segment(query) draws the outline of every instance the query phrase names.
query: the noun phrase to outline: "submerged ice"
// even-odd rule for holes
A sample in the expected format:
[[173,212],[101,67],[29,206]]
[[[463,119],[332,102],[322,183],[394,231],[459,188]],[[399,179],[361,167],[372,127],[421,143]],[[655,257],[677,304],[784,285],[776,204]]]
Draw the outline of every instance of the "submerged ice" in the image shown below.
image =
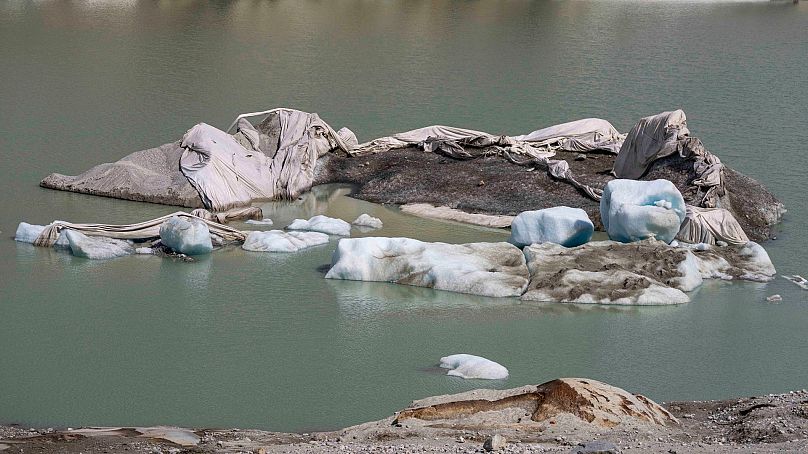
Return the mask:
[[268,231],[255,231],[249,233],[242,247],[244,250],[260,252],[294,252],[309,247],[327,243],[329,240],[329,235],[318,232],[286,232],[279,230],[272,230]]
[[350,236],[351,225],[347,222],[341,219],[328,217],[323,215],[317,215],[308,220],[300,219],[296,219],[285,229],[290,230],[299,230],[319,232],[331,235],[346,236]]
[[162,243],[176,252],[188,255],[197,255],[210,253],[213,249],[213,246],[209,229],[206,223],[198,219],[175,216],[163,222],[159,230],[160,238]]
[[466,379],[506,379],[509,374],[508,369],[498,363],[482,357],[468,354],[455,354],[440,358],[440,367],[448,369],[447,375],[460,377]]

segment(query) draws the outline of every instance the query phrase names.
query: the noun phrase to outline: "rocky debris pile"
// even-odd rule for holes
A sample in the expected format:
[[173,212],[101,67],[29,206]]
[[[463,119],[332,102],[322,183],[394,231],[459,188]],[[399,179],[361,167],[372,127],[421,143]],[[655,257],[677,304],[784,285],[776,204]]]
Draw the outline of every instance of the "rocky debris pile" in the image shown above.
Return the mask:
[[430,243],[408,238],[365,237],[361,238],[341,239],[333,255],[331,268],[325,276],[329,279],[339,279],[389,282],[492,297],[520,296],[527,285],[529,276],[524,256],[519,249],[508,243],[473,243],[456,245],[443,243]]

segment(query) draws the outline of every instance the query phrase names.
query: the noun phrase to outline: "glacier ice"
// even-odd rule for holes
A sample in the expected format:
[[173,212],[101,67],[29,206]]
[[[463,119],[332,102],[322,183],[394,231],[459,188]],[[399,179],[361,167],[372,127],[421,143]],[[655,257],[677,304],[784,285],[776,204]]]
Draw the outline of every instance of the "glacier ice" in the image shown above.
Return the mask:
[[87,236],[80,232],[74,230],[64,229],[64,233],[68,241],[71,252],[74,256],[92,259],[109,259],[133,254],[135,250],[133,246],[129,241],[95,236]]
[[162,244],[170,248],[176,252],[188,255],[196,255],[209,253],[213,250],[213,246],[208,226],[201,220],[190,218],[182,218],[177,216],[173,216],[164,222],[160,227],[159,232]]
[[594,231],[594,226],[585,211],[579,208],[574,208],[563,206],[559,206],[550,208],[532,211],[525,211],[516,216],[511,224],[511,234],[509,242],[521,248],[530,244],[551,242],[567,247],[574,247],[588,242],[591,238]]
[[266,218],[259,220],[253,219],[249,219],[244,222],[248,224],[261,225],[266,225],[270,226],[274,224],[272,220],[268,218]]
[[[31,224],[24,222],[20,222],[15,234],[15,241],[33,244],[40,234],[45,230],[46,226]],[[64,231],[62,231],[54,245],[55,248],[69,248],[69,244]]]
[[360,215],[359,217],[352,222],[353,225],[361,227],[365,227],[375,229],[380,229],[383,227],[383,223],[379,218],[373,217],[365,213]]
[[468,354],[455,354],[440,358],[440,367],[448,369],[447,375],[455,376],[467,379],[506,379],[509,374],[508,369],[498,363],[482,357]]
[[254,231],[249,233],[242,247],[244,249],[249,251],[264,252],[295,252],[301,249],[326,243],[330,240],[328,235],[320,232],[286,232],[279,230],[271,230],[269,231]]
[[506,242],[460,244],[430,243],[408,238],[365,237],[367,238],[340,239],[332,258],[332,266],[325,278],[338,279],[390,282],[493,297],[519,296],[527,286],[528,274],[524,256],[518,248]]
[[616,179],[608,182],[604,190],[600,205],[601,219],[610,239],[626,243],[651,238],[670,243],[678,233],[686,213],[685,203],[681,194],[671,181],[661,179],[650,181],[642,181],[622,179]]
[[333,218],[322,215],[317,215],[308,220],[296,219],[285,229],[290,230],[301,230],[319,232],[332,235],[346,236],[350,236],[351,225],[347,222],[341,219]]

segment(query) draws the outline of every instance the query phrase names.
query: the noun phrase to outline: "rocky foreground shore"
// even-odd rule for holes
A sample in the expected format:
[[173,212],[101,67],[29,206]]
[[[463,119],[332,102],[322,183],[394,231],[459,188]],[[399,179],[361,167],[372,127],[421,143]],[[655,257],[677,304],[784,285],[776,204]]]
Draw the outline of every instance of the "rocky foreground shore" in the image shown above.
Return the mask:
[[548,383],[501,391],[481,390],[450,396],[440,396],[417,401],[389,418],[332,432],[310,433],[283,433],[236,429],[125,428],[99,429],[33,429],[12,425],[0,426],[0,452],[74,453],[87,452],[207,453],[211,452],[244,453],[302,453],[306,452],[389,453],[427,452],[455,453],[496,452],[538,452],[587,453],[616,452],[704,453],[743,452],[767,453],[782,452],[808,452],[808,391],[802,390],[782,394],[714,401],[675,402],[659,405],[645,398],[599,382],[583,379],[560,379]]

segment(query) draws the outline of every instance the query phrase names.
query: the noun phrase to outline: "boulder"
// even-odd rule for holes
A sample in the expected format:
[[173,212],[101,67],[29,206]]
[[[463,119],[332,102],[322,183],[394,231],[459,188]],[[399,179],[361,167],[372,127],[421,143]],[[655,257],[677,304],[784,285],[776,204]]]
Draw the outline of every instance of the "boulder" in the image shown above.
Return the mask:
[[68,241],[71,252],[74,256],[92,259],[108,259],[134,254],[135,250],[132,244],[128,241],[110,238],[83,235],[83,233],[76,231],[67,229],[63,231],[65,236]]
[[351,225],[342,219],[333,218],[322,215],[317,215],[308,220],[296,219],[285,229],[290,230],[301,230],[319,232],[331,235],[350,236]]
[[332,258],[332,266],[325,278],[390,282],[493,297],[520,296],[527,285],[529,276],[524,256],[519,249],[507,242],[462,244],[430,243],[408,238],[367,237],[340,240]]
[[613,428],[622,424],[662,426],[678,425],[678,420],[662,407],[644,396],[632,394],[622,389],[594,380],[579,378],[562,378],[538,385],[531,385],[505,390],[481,389],[458,394],[432,397],[413,402],[408,408],[397,413],[395,422],[423,421],[433,425],[451,424],[454,428],[472,427],[484,419],[491,426],[497,424],[506,425],[524,422],[526,413],[530,421],[539,423],[551,420],[566,414],[578,419],[582,423],[605,428]]
[[496,434],[487,438],[483,445],[483,449],[488,452],[496,451],[504,449],[507,441],[501,434]]
[[254,231],[249,233],[242,247],[244,250],[262,252],[294,252],[306,248],[327,243],[329,240],[329,235],[318,232],[286,232],[279,230],[272,230],[268,231]]
[[351,223],[356,226],[369,228],[374,229],[380,229],[383,227],[383,223],[379,218],[373,217],[367,214],[362,214],[358,217]]
[[579,208],[572,208],[564,206],[559,206],[540,210],[522,212],[514,219],[511,225],[511,234],[509,242],[521,248],[530,244],[550,242],[567,247],[574,247],[588,242],[591,238],[594,231],[594,226],[585,211]]
[[440,358],[440,367],[448,369],[447,375],[460,377],[466,379],[490,379],[494,380],[507,378],[509,374],[507,369],[500,364],[482,357],[466,354],[456,354]]
[[213,246],[209,229],[206,223],[200,220],[192,218],[183,218],[178,216],[174,216],[164,221],[160,227],[159,233],[162,244],[179,253],[189,255],[197,255],[210,253],[213,249]]
[[652,238],[669,243],[675,238],[685,217],[686,209],[684,200],[678,189],[668,180],[641,181],[620,179],[607,182],[600,203],[600,215],[605,229],[610,239],[622,242],[632,242]]

